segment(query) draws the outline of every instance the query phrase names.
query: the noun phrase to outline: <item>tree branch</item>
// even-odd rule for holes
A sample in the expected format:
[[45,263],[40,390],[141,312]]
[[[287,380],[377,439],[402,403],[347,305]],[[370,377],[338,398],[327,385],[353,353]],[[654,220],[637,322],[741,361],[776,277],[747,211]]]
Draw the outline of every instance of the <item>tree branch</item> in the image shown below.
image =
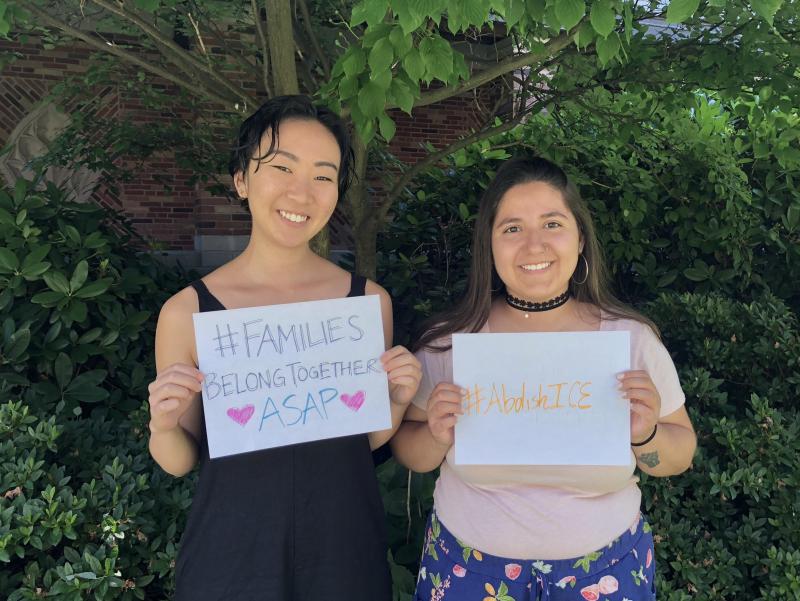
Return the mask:
[[243,93],[242,89],[235,87],[227,80],[219,75],[216,69],[198,59],[178,45],[172,40],[167,38],[156,28],[135,13],[128,10],[122,5],[108,0],[91,0],[96,4],[123,19],[133,24],[154,41],[162,50],[162,55],[173,63],[185,69],[196,70],[203,73],[224,88],[240,101],[251,106],[255,104],[255,100]]
[[330,78],[330,62],[323,52],[316,35],[312,28],[310,16],[306,1],[304,0],[296,0],[302,14],[304,24],[307,35],[311,43],[315,53],[323,68],[324,74],[326,80]]
[[[539,62],[559,52],[572,43],[575,28],[569,32],[564,32],[547,43],[542,52],[532,52],[519,56],[513,56],[499,63],[494,67],[480,72],[454,86],[448,86],[424,94],[414,103],[414,107],[424,106],[435,103],[481,86],[507,73]],[[398,108],[393,106],[388,108]]]
[[[99,40],[94,37],[50,16],[50,14],[32,4],[25,7],[28,11],[36,15],[44,24],[58,29],[71,36],[84,42],[99,51],[113,55],[125,62],[133,64],[154,75],[178,86],[196,95],[198,91],[196,83],[192,81],[183,79],[159,67],[152,65],[135,54],[127,51],[112,43]],[[208,98],[228,107],[238,99],[224,96],[205,88],[203,92]]]
[[271,86],[269,79],[269,67],[270,61],[268,45],[263,25],[261,21],[260,10],[256,0],[251,0],[251,6],[257,34],[263,57],[262,62],[262,77],[263,83],[267,96],[272,96]]
[[[492,128],[480,130],[466,137],[462,138],[431,154],[416,163],[399,177],[392,187],[389,193],[381,201],[378,208],[378,217],[380,221],[384,221],[394,201],[399,197],[403,190],[420,172],[436,163],[443,158],[471,144],[508,131],[517,125],[530,111],[518,115],[510,120]],[[532,111],[539,107],[534,105]]]

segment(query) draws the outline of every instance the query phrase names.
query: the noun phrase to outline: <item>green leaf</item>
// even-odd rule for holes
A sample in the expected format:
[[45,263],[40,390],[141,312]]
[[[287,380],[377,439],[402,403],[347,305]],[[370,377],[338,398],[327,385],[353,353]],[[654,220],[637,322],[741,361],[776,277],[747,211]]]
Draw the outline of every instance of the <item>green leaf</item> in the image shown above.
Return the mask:
[[616,33],[605,38],[599,38],[596,42],[596,48],[599,61],[604,66],[618,54],[620,47],[620,42],[619,37]]
[[353,77],[358,75],[363,72],[366,65],[366,56],[363,50],[357,46],[353,46],[348,51],[343,58],[341,63],[344,74],[349,77]]
[[750,4],[755,12],[769,23],[770,26],[773,26],[774,16],[780,8],[783,3],[783,0],[751,0]]
[[391,69],[386,69],[376,72],[372,72],[370,75],[370,80],[377,84],[380,88],[384,90],[388,90],[391,84],[392,80],[392,73]]
[[546,0],[525,0],[526,8],[527,12],[534,21],[541,23],[544,18],[546,10]]
[[382,22],[386,14],[387,8],[386,2],[375,0],[362,0],[352,10],[350,23],[353,27],[365,22],[370,26]]
[[55,271],[45,272],[43,276],[46,284],[54,291],[62,293],[64,295],[68,295],[70,291],[69,288],[69,283],[66,278],[61,272]]
[[341,79],[338,87],[339,95],[342,100],[346,100],[354,97],[357,93],[359,85],[359,80],[357,76],[350,77],[346,77]]
[[558,0],[555,5],[555,14],[561,27],[569,31],[573,27],[584,17],[586,10],[585,2],[582,0]]
[[391,7],[393,12],[397,18],[404,34],[409,34],[416,30],[423,22],[426,16],[414,6],[415,0],[393,0]]
[[63,299],[66,295],[64,293],[55,291],[48,290],[48,291],[37,293],[31,299],[31,303],[40,304],[46,306],[51,306]]
[[37,247],[29,253],[23,261],[22,264],[23,269],[31,265],[40,263],[49,253],[52,245],[46,244]]
[[152,12],[156,10],[159,6],[160,0],[136,0],[136,5],[143,10],[148,12]]
[[7,273],[13,273],[19,268],[19,260],[14,252],[7,248],[0,248],[0,271]]
[[59,387],[63,390],[69,383],[72,377],[73,371],[73,365],[71,360],[67,354],[60,352],[56,358],[54,365],[54,373]]
[[449,43],[445,40],[438,36],[425,37],[420,44],[419,50],[426,67],[427,79],[431,79],[435,78],[447,83],[453,70],[453,52]]
[[507,27],[510,31],[517,23],[519,23],[525,14],[525,3],[521,0],[506,0],[507,5],[503,12],[503,16]]
[[51,266],[51,262],[42,262],[26,266],[23,266],[20,273],[29,281],[37,278],[43,274],[48,271]]
[[69,289],[73,293],[80,289],[86,281],[88,274],[88,262],[85,260],[81,260],[75,268],[75,269],[69,283]]
[[406,53],[408,53],[413,46],[413,37],[409,34],[404,34],[403,30],[399,27],[394,27],[391,32],[389,38],[395,51],[395,55],[399,58],[404,57]]
[[401,80],[396,78],[392,80],[389,94],[392,100],[401,110],[410,115],[414,102],[414,97],[409,89],[407,84]]
[[574,37],[574,41],[578,50],[587,48],[596,38],[597,34],[592,25],[588,22],[583,22],[576,32]]
[[64,313],[74,321],[79,323],[84,321],[88,314],[88,306],[82,301],[76,299],[71,301],[65,310]]
[[366,119],[373,119],[383,112],[385,105],[385,90],[373,82],[369,82],[358,92],[358,105],[363,114]]
[[684,270],[684,274],[687,279],[697,282],[701,282],[708,279],[708,272],[705,270],[691,267]]
[[107,291],[113,282],[113,278],[102,278],[84,286],[76,292],[74,296],[81,299],[93,298]]
[[590,22],[595,31],[603,37],[607,37],[614,29],[616,24],[615,17],[615,13],[609,0],[598,0],[592,6],[590,12]]
[[404,69],[412,81],[417,82],[422,79],[425,74],[425,63],[418,49],[413,47],[403,59],[402,64]]
[[700,0],[672,0],[669,4],[666,14],[666,23],[680,23],[690,18],[697,10],[699,6]]
[[394,49],[391,42],[387,37],[377,41],[370,51],[368,61],[370,68],[373,73],[379,73],[390,69],[394,58]]
[[379,130],[381,135],[387,142],[391,141],[395,134],[396,126],[393,120],[389,116],[382,112],[378,117],[379,123]]
[[789,230],[794,230],[800,222],[800,206],[796,205],[793,205],[788,208],[787,213],[787,222]]
[[10,338],[7,344],[4,353],[7,359],[14,360],[21,356],[29,346],[31,338],[30,330],[26,328],[16,331]]

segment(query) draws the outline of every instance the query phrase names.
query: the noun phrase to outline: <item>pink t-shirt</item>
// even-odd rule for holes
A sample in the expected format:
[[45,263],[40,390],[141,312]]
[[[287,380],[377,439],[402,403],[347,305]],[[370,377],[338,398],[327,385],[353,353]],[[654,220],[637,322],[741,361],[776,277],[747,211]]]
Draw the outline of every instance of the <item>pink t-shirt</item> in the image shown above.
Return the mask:
[[[520,559],[563,559],[581,556],[605,546],[617,537],[638,518],[641,496],[635,474],[636,460],[632,451],[629,466],[459,466],[454,464],[454,449],[451,447],[441,467],[434,494],[435,509],[442,523],[466,545],[497,556]],[[686,402],[674,365],[666,349],[649,327],[633,319],[603,319],[600,325],[601,331],[630,330],[631,350],[631,369],[648,371],[661,397],[661,416],[670,415]],[[452,382],[452,351],[439,353],[423,350],[415,354],[422,364],[423,376],[413,404],[425,411],[431,391],[440,382]],[[489,332],[485,324],[481,332]]]

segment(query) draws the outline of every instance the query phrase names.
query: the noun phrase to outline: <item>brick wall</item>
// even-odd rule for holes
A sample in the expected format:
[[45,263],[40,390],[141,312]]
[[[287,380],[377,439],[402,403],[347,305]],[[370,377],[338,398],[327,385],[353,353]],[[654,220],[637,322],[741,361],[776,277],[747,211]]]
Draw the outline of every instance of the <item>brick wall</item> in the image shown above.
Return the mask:
[[[249,216],[237,203],[209,194],[202,186],[187,183],[192,174],[178,166],[171,152],[165,151],[136,166],[121,156],[121,166],[132,167],[136,176],[129,182],[114,182],[114,189],[104,183],[94,192],[93,201],[121,210],[131,219],[139,232],[159,248],[189,254],[204,245],[222,253],[224,248],[241,246],[249,233]],[[18,52],[22,57],[4,68],[0,76],[0,142],[4,145],[14,128],[67,74],[81,74],[86,71],[91,51],[78,43],[74,46],[46,49],[33,38],[25,45],[0,40],[0,51]],[[412,118],[398,110],[391,113],[397,124],[397,133],[389,148],[401,161],[411,165],[427,154],[422,145],[428,142],[439,148],[456,139],[465,131],[481,122],[485,93],[450,99],[434,105],[416,109]],[[94,91],[106,116],[137,123],[159,123],[175,117],[147,110],[124,86],[118,85]],[[235,243],[208,242],[214,237],[227,237]],[[348,246],[347,235],[340,235],[335,245]],[[65,107],[68,113],[75,107]],[[189,114],[180,117],[191,119]]]

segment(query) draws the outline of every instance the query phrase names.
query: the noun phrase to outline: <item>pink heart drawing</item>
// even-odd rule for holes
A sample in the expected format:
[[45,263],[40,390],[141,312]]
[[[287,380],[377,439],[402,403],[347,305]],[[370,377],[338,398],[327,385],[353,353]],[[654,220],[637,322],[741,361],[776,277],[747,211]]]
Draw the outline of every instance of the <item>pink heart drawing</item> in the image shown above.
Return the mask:
[[227,414],[230,418],[241,426],[245,426],[254,414],[255,408],[251,403],[240,408],[235,408],[235,407],[227,409]]
[[358,390],[355,394],[351,395],[344,393],[340,395],[340,399],[344,404],[347,407],[353,411],[358,411],[363,404],[365,400],[365,392],[362,390]]

